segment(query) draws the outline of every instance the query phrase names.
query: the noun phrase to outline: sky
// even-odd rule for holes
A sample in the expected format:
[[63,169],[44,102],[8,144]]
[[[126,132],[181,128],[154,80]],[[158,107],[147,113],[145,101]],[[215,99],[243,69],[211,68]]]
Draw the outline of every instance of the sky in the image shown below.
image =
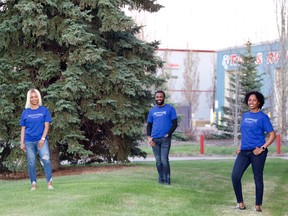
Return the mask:
[[145,26],[144,34],[148,41],[157,40],[161,42],[160,48],[181,49],[214,50],[219,50],[244,45],[249,39],[252,43],[257,43],[274,40],[278,38],[278,34],[276,18],[275,0],[185,0],[158,0],[157,2],[164,6],[158,13],[146,13],[141,19]]

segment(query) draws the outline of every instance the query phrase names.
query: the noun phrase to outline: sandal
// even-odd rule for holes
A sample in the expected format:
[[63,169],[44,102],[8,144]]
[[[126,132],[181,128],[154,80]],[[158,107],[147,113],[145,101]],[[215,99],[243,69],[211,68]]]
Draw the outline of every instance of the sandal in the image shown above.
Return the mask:
[[240,206],[239,202],[235,207],[235,209],[244,210],[246,210],[246,206],[245,205],[241,206]]
[[259,208],[254,207],[253,210],[257,212],[262,212],[262,210],[259,206]]

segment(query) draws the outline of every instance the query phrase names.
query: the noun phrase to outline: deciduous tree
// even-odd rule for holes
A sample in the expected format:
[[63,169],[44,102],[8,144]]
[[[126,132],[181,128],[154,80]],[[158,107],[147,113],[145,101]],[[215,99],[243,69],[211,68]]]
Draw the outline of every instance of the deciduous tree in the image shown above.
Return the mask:
[[[279,68],[276,72],[275,78],[274,83],[275,81],[275,104],[276,110],[275,108],[276,126],[277,128],[286,142],[288,141],[288,125],[287,118],[288,120],[287,102],[288,92],[287,83],[288,79],[287,72],[288,71],[287,52],[288,32],[287,25],[288,21],[287,14],[288,5],[286,0],[275,0],[276,8],[276,14],[278,31],[279,35],[280,55]],[[279,100],[276,99],[279,98]]]
[[192,114],[196,112],[198,108],[199,104],[199,98],[200,94],[199,89],[199,73],[198,69],[199,61],[199,57],[197,53],[193,52],[193,50],[188,50],[185,58],[183,64],[184,62],[184,69],[183,80],[184,78],[183,84],[182,93],[187,103],[188,104],[190,117],[189,118],[189,132],[190,130],[192,135],[193,126],[192,123]]

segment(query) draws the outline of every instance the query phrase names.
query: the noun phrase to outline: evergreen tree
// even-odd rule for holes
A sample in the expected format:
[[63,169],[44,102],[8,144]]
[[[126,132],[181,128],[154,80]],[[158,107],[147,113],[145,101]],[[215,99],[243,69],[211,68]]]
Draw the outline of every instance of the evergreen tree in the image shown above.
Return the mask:
[[228,137],[232,137],[236,138],[240,132],[239,127],[241,119],[242,114],[247,111],[247,106],[244,102],[244,97],[246,93],[253,90],[260,91],[262,86],[262,74],[257,73],[256,57],[252,55],[251,48],[252,44],[249,40],[245,45],[245,53],[241,55],[238,70],[229,73],[229,88],[227,88],[228,96],[225,97],[228,105],[222,107],[224,115],[221,121],[221,125],[217,125],[217,128],[223,131],[224,136]]
[[24,156],[19,147],[20,133],[19,120],[25,104],[27,90],[33,87],[39,89],[42,94],[44,105],[48,107],[52,115],[53,120],[49,134],[49,142],[52,147],[52,169],[57,169],[60,164],[59,159],[67,159],[72,162],[82,161],[89,163],[96,161],[127,161],[128,156],[146,155],[137,148],[137,142],[142,138],[145,116],[150,108],[152,96],[148,88],[162,84],[162,80],[156,77],[156,69],[162,66],[162,61],[154,55],[158,45],[157,41],[149,43],[139,40],[134,35],[142,28],[135,24],[131,18],[125,15],[122,8],[127,6],[133,9],[156,12],[162,7],[153,0],[10,0],[1,2],[0,17],[0,98],[0,157],[1,169],[8,169],[16,171],[24,164],[23,160]]

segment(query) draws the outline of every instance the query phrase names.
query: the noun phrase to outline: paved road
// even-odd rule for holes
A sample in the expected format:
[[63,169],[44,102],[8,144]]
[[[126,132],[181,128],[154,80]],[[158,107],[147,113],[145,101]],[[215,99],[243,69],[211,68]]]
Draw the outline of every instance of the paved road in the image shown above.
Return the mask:
[[[221,160],[230,159],[234,159],[237,157],[235,156],[207,156],[203,155],[203,156],[183,157],[169,157],[169,160],[172,161],[189,160]],[[144,162],[155,161],[155,158],[153,157],[147,157],[146,159],[142,158],[134,157],[135,158],[130,157],[129,160],[132,162]],[[269,156],[266,158],[279,158],[288,160],[288,156],[287,155],[285,156]]]

